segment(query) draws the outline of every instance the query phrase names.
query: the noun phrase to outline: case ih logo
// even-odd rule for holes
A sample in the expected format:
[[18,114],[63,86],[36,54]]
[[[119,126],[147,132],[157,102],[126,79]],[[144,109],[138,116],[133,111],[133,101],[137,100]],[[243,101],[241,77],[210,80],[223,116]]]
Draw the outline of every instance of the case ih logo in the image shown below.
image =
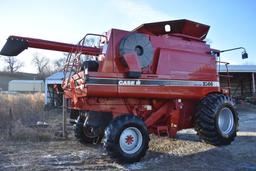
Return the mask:
[[118,85],[131,86],[141,85],[141,81],[139,80],[119,80],[118,83]]

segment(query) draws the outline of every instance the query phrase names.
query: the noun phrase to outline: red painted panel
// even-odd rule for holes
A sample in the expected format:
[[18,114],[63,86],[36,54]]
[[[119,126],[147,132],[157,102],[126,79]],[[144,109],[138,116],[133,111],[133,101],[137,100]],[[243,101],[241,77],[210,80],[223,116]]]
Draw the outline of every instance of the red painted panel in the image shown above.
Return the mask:
[[88,93],[87,95],[92,97],[116,97],[118,96],[117,91],[117,85],[87,85]]
[[128,86],[118,86],[118,96],[121,97],[128,97],[149,98],[156,98],[173,99],[177,98],[186,99],[200,99],[206,95],[211,92],[218,92],[220,88],[216,87],[198,87],[178,86]]
[[169,49],[179,50],[191,52],[200,53],[206,53],[211,51],[210,46],[204,43],[205,42],[191,40],[189,39],[185,39],[181,37],[171,36],[164,37],[154,36],[150,36],[150,39],[152,44],[154,48]]
[[216,71],[215,58],[211,55],[195,53],[183,51],[178,51],[165,49],[161,49],[157,68],[156,73],[156,74],[161,75],[169,75],[174,79],[197,80],[214,81],[218,80],[217,79],[217,75]]
[[129,54],[124,54],[124,58],[126,63],[128,66],[128,71],[131,72],[141,72],[140,64],[138,58],[137,54],[133,53],[127,53]]

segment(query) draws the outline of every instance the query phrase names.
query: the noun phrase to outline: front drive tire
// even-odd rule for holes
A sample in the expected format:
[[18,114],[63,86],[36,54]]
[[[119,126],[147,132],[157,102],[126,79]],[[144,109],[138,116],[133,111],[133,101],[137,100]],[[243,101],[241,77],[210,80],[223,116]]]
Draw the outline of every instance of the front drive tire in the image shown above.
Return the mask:
[[210,94],[202,99],[199,104],[197,111],[195,115],[195,128],[200,138],[206,142],[217,146],[230,144],[235,139],[238,126],[238,115],[234,108],[234,104],[231,98],[222,94]]
[[104,148],[111,157],[119,161],[120,162],[130,163],[139,161],[145,154],[148,148],[149,138],[146,125],[145,124],[142,120],[137,117],[133,115],[125,115],[117,117],[112,121],[110,123],[105,130],[104,143]]

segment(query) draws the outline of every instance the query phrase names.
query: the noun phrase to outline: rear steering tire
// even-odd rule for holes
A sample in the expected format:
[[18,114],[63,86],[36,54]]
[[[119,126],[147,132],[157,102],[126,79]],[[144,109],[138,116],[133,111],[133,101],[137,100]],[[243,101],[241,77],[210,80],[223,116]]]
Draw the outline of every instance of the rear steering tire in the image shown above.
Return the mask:
[[133,115],[125,115],[117,117],[107,126],[105,130],[104,143],[104,147],[108,154],[113,158],[119,161],[120,162],[124,162],[128,163],[135,162],[139,161],[145,154],[148,148],[149,138],[146,125],[145,124],[142,120],[137,117]]
[[236,136],[238,125],[238,115],[234,108],[234,104],[231,98],[222,94],[210,94],[202,99],[199,104],[197,111],[195,115],[195,128],[200,138],[201,138],[208,143],[218,146],[223,145],[228,145],[233,141]]
[[90,137],[86,135],[86,133],[85,129],[89,129],[84,127],[84,120],[79,117],[78,116],[77,123],[75,125],[75,131],[74,129],[75,135],[75,136],[78,140],[80,143],[85,144],[96,144],[101,142],[102,137]]

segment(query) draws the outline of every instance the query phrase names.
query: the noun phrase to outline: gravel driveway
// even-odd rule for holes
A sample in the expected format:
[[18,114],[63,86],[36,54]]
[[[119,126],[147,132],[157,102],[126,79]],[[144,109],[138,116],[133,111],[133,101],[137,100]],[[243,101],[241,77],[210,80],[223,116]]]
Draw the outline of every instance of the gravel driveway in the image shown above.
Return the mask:
[[39,142],[24,141],[20,142],[10,141],[0,141],[0,170],[71,170],[152,170],[176,170],[180,171],[187,170],[193,171],[202,170],[220,170],[227,171],[235,170],[239,171],[241,170],[256,171],[256,114],[255,110],[250,110],[243,108],[239,109],[240,125],[238,135],[234,142],[231,145],[222,147],[217,147],[201,142],[195,133],[192,129],[180,131],[176,139],[164,138],[159,138],[151,135],[150,148],[146,156],[140,162],[132,164],[119,164],[110,159],[104,152],[101,145],[91,145],[83,146],[74,139]]

